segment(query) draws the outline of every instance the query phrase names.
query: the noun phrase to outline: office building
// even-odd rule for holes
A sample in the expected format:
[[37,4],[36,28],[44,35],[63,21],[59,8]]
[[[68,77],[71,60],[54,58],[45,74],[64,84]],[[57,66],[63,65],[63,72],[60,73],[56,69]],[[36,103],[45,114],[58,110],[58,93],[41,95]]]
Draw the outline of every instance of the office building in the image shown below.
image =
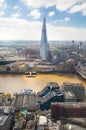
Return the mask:
[[65,94],[66,91],[68,93],[69,91],[72,95],[73,92],[72,98],[73,97],[75,97],[73,95],[75,95],[76,101],[83,101],[85,96],[85,89],[83,85],[84,84],[78,83],[72,83],[67,82],[63,83],[63,84],[61,88],[64,94]]
[[44,18],[42,30],[41,40],[40,51],[40,58],[43,60],[48,61],[49,59],[49,52],[48,48],[47,37],[46,24],[46,18]]
[[10,106],[3,106],[1,107],[0,108],[0,130],[12,130],[12,129],[14,122],[14,107],[11,108]]
[[71,117],[69,118],[85,118],[86,116],[86,103],[82,102],[77,103],[73,102],[72,103],[70,102],[66,102],[64,103],[52,103],[51,106],[51,118],[56,121],[57,120],[58,120],[62,117],[67,118]]

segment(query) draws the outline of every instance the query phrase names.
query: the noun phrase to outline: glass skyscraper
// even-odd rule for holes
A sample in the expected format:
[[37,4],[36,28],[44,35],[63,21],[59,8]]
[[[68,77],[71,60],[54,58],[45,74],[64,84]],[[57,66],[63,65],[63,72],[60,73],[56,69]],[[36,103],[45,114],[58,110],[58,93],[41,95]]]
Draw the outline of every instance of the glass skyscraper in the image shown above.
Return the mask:
[[47,40],[47,36],[46,25],[46,18],[44,17],[42,29],[41,41],[40,50],[40,58],[43,60],[48,61],[49,59],[49,52]]

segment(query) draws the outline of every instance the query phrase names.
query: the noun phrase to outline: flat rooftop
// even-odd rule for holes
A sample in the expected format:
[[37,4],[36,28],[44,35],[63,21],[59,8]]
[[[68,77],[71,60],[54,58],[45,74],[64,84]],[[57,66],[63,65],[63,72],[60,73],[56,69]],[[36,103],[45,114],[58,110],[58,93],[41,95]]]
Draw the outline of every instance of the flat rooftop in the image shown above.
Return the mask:
[[9,115],[3,115],[1,116],[0,117],[0,127],[3,126],[7,119],[8,119]]

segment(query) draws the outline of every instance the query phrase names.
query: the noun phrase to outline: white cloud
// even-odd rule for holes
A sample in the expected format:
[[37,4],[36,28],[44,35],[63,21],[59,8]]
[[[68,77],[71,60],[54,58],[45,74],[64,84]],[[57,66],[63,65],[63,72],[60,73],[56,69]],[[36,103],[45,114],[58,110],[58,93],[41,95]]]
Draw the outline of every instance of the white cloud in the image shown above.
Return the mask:
[[70,17],[66,17],[62,19],[58,19],[52,22],[51,23],[51,24],[56,25],[59,23],[66,22],[68,22],[70,19]]
[[4,0],[0,0],[0,3],[4,3],[6,1]]
[[48,25],[48,31],[47,29],[48,35],[48,40],[86,40],[86,36],[85,38],[86,34],[86,29],[80,28],[65,27],[60,27],[62,26],[58,27]]
[[60,11],[65,11],[69,9],[73,6],[78,2],[81,0],[57,0],[56,4],[56,8]]
[[0,11],[0,16],[2,16],[6,13],[4,11]]
[[29,21],[17,18],[0,18],[0,28],[1,26],[0,31],[1,36],[0,34],[0,40],[20,40],[18,39],[23,40],[29,40],[27,39],[32,40],[36,40],[41,38],[38,37],[41,37],[41,31],[40,33],[41,29],[41,23],[39,22],[29,22]]
[[0,0],[0,10],[2,8],[6,8],[7,4],[6,5],[5,0]]
[[72,7],[72,6],[78,2],[82,1],[81,2],[86,0],[20,0],[29,6],[30,7],[36,8],[43,7],[52,7],[56,5],[57,9],[61,11],[63,11],[67,10],[67,9]]
[[49,14],[50,18],[52,16],[56,14],[54,13],[56,12],[53,11],[49,12]]
[[0,11],[3,11],[6,7],[5,1],[4,0],[0,0]]
[[[23,40],[39,40],[41,39],[42,23],[38,21],[31,22],[23,19],[17,18],[2,18],[4,17],[0,18],[0,40],[20,40],[18,39]],[[48,40],[86,40],[86,29],[80,28],[64,27],[59,27],[48,24],[47,25],[47,30]]]
[[78,4],[72,7],[69,12],[71,13],[82,12],[82,13],[85,17],[86,13],[86,2],[85,2],[81,4]]
[[16,18],[21,16],[21,13],[17,13],[17,12],[13,14],[10,16]]
[[69,21],[71,19],[69,17],[65,17],[64,20],[65,21]]
[[20,10],[22,8],[20,7],[16,5],[16,6],[13,7],[14,10]]
[[22,0],[20,1],[25,2],[23,3],[32,8],[36,8],[45,7],[46,8],[56,6],[57,10],[62,11],[67,11],[71,13],[75,13],[76,12],[81,11],[83,15],[86,15],[86,0]]
[[56,4],[56,0],[20,0],[30,7],[35,8],[44,7],[49,8],[47,7],[54,6]]
[[30,22],[26,20],[18,18],[6,18],[2,17],[1,19],[0,17],[0,27],[3,28],[10,28],[8,29],[12,28],[10,29],[16,28],[25,29],[29,28],[27,29],[33,29],[33,25],[34,27],[34,29],[39,29],[40,26],[38,25],[41,25],[40,22]]
[[0,0],[0,16],[3,16],[5,13],[6,7],[7,9],[7,3],[6,5],[5,0]]
[[22,15],[21,12],[22,8],[16,5],[16,6],[13,7],[13,8],[15,12],[15,13],[12,14],[11,17],[15,17],[16,18],[21,16]]
[[40,18],[41,14],[39,10],[37,9],[33,10],[30,12],[30,14],[31,16],[35,18],[33,19],[37,19]]
[[86,10],[84,10],[82,12],[84,17],[85,15],[86,17]]

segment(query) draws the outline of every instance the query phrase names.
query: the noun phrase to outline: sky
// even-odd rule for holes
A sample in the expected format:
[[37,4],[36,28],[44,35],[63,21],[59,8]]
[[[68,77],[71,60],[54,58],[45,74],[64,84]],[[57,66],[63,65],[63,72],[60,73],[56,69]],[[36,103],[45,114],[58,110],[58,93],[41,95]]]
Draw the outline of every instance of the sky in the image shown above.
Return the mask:
[[78,40],[82,41],[86,40],[86,0],[0,0],[0,40],[40,40],[41,38],[41,34],[43,21],[44,17],[46,17],[47,33],[48,40],[66,40],[64,41],[71,40]]

